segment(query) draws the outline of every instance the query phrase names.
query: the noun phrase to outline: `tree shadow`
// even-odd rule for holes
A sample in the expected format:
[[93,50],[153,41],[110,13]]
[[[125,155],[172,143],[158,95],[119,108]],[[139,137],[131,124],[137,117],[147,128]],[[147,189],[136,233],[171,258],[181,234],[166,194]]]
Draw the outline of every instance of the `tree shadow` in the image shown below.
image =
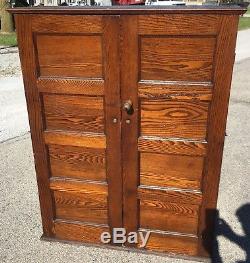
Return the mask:
[[236,263],[250,263],[250,203],[248,203],[244,205],[237,209],[236,213],[235,213],[238,219],[242,226],[243,232],[244,230],[244,235],[240,235],[234,232],[227,222],[223,219],[219,217],[219,211],[216,209],[213,213],[216,219],[215,224],[215,234],[213,242],[212,255],[211,254],[212,262],[213,263],[223,263],[223,261],[220,255],[219,249],[218,236],[223,236],[229,240],[230,241],[236,244],[245,252],[246,256],[246,260],[242,261],[236,261]]

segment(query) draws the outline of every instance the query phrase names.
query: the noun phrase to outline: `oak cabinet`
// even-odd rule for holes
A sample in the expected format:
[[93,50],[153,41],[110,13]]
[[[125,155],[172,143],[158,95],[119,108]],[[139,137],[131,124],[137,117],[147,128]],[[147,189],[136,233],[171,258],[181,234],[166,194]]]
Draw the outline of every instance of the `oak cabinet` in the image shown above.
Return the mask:
[[15,17],[30,123],[40,200],[44,237],[88,243],[100,244],[100,233],[122,226],[128,231],[151,231],[150,238],[144,250],[155,251],[201,257],[208,257],[210,252],[220,173],[227,112],[238,22],[238,17],[244,10],[240,8],[167,8],[112,7],[106,8],[42,8],[12,9]]

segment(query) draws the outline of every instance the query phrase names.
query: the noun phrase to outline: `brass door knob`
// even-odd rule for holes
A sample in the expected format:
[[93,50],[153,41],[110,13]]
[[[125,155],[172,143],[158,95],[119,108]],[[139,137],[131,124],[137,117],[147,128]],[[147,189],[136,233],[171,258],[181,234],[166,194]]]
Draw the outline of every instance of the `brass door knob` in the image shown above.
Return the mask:
[[127,114],[132,114],[133,112],[133,104],[131,100],[126,100],[128,101],[125,101],[123,106],[123,110],[127,112]]

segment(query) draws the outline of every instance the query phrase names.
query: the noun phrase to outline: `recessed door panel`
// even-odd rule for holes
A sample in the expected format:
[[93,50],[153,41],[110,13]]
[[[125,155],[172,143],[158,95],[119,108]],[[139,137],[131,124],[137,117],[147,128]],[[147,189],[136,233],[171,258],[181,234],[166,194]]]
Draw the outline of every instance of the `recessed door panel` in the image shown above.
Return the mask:
[[141,62],[140,80],[160,80],[164,81],[168,80],[185,81],[212,81],[212,66],[215,43],[216,42],[214,37],[196,37],[194,36],[190,37],[180,36],[174,37],[166,35],[162,35],[161,37],[153,36],[154,32],[151,36],[140,36]]
[[71,34],[48,34],[44,33],[42,34],[37,34],[36,38],[37,52],[37,58],[39,66],[39,75],[43,77],[68,77],[91,78],[103,78],[102,65],[102,38],[100,35],[94,36],[90,34],[89,35]]

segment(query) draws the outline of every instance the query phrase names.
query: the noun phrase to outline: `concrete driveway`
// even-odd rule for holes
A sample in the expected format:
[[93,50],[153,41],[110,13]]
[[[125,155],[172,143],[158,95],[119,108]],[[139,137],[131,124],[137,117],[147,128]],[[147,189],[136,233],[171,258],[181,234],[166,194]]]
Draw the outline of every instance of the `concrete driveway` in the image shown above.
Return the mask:
[[[169,262],[193,262],[163,257],[80,246],[69,245],[58,243],[41,242],[39,238],[42,232],[36,183],[30,137],[28,131],[28,124],[24,98],[20,77],[15,78],[0,78],[0,118],[1,124],[0,161],[0,214],[0,262],[29,262],[42,263],[49,262],[53,263],[62,262],[112,262],[117,263],[124,262]],[[222,171],[218,207],[221,222],[217,230],[217,236],[214,248],[217,256],[214,263],[234,263],[240,261],[250,263],[246,259],[246,254],[250,255],[250,212],[249,208],[250,202],[250,160],[250,90],[249,86],[250,80],[250,52],[245,50],[240,50],[234,70],[232,89],[229,112]],[[238,40],[238,47],[250,42],[250,30],[240,32]],[[248,41],[240,40],[247,35]],[[240,248],[244,243],[245,247]],[[234,214],[237,212],[238,217]]]

